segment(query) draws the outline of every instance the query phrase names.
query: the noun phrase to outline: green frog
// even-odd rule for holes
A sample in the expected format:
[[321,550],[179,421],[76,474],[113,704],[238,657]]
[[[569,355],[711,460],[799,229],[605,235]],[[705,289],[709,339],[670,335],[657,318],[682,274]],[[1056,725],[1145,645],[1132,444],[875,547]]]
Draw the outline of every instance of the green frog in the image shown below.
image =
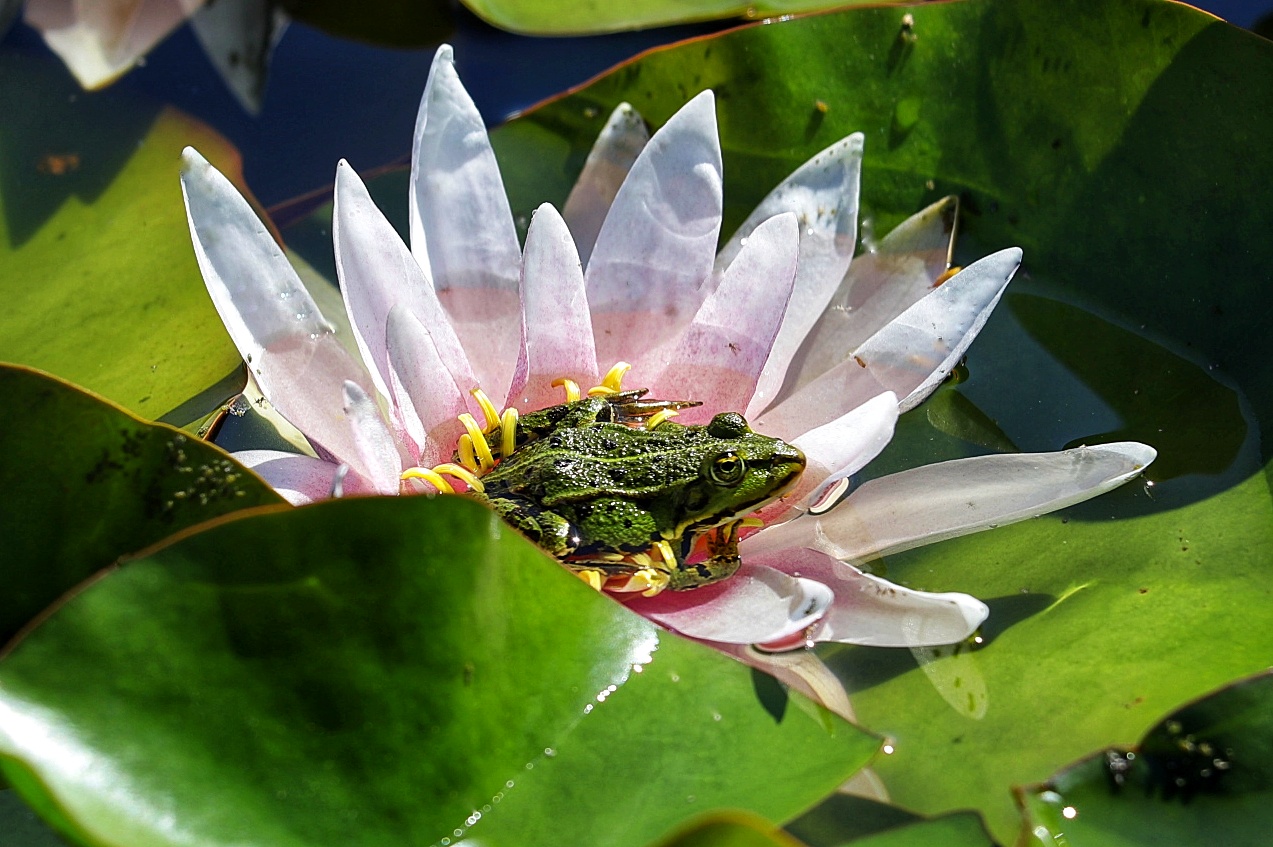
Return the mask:
[[[517,423],[517,449],[481,478],[484,491],[469,493],[489,505],[506,521],[595,586],[622,584],[650,595],[665,589],[688,590],[722,580],[738,570],[737,529],[743,517],[777,498],[793,486],[806,464],[801,450],[781,440],[752,432],[742,415],[730,412],[718,414],[707,425],[682,425],[653,414],[699,404],[685,401],[645,401],[641,390],[574,401],[523,416]],[[707,558],[689,562],[698,537],[706,537]]]

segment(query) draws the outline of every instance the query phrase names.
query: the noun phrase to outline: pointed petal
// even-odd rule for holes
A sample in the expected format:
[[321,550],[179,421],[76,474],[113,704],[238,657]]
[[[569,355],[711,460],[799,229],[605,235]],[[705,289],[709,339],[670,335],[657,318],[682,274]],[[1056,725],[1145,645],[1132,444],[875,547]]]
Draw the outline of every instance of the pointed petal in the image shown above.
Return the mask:
[[826,587],[816,582],[792,577],[772,568],[752,566],[745,563],[738,573],[722,582],[685,592],[666,591],[652,598],[638,598],[627,604],[635,611],[691,638],[724,643],[743,644],[773,641],[801,631],[817,620],[832,602],[832,594]]
[[659,374],[648,382],[655,396],[670,398],[686,397],[701,401],[705,405],[682,413],[687,423],[701,423],[720,410],[745,410],[770,352],[789,299],[796,274],[800,236],[795,216],[785,212],[758,225],[724,274],[716,290],[709,295],[680,339],[662,352],[661,362],[652,362],[645,355],[636,359],[634,371]]
[[336,264],[343,297],[359,349],[373,376],[376,387],[383,396],[390,397],[386,333],[389,311],[399,304],[411,311],[418,321],[428,327],[444,365],[457,381],[473,382],[467,358],[458,338],[427,277],[414,260],[401,239],[370,196],[363,181],[344,159],[337,168],[333,225]]
[[294,506],[331,498],[338,464],[309,456],[271,450],[249,450],[232,454],[236,460],[259,475],[278,493]]
[[587,264],[601,227],[618,191],[637,157],[649,140],[649,132],[641,115],[626,101],[613,111],[589,153],[582,170],[563,207],[562,214],[575,240],[582,263]]
[[449,459],[464,429],[457,416],[468,411],[465,396],[443,364],[431,335],[409,310],[399,305],[390,310],[387,332],[391,388],[396,415],[416,449],[413,459],[418,465],[431,466]]
[[944,284],[905,311],[861,345],[854,353],[854,359],[864,362],[877,380],[903,398],[900,405],[903,412],[915,407],[944,380],[984,325],[1021,262],[1022,254],[1020,248],[1008,248],[981,259],[961,271]]
[[832,299],[800,347],[783,387],[786,392],[793,391],[850,357],[859,345],[931,291],[935,282],[948,269],[955,229],[958,200],[952,196],[935,203],[903,222],[882,239],[875,250],[857,255]]
[[932,464],[869,481],[825,515],[807,515],[757,533],[756,539],[766,535],[765,546],[813,547],[844,561],[862,561],[1045,514],[1104,493],[1139,475],[1156,457],[1154,449],[1135,442],[1118,442],[1051,453],[993,455]]
[[768,195],[723,248],[717,262],[718,271],[727,265],[739,251],[742,243],[763,220],[784,211],[797,214],[801,230],[799,266],[789,308],[756,392],[758,398],[772,400],[777,396],[796,351],[832,297],[850,265],[856,242],[859,186],[864,137],[861,133],[854,133],[820,152],[791,174]]
[[834,601],[811,631],[812,639],[881,647],[918,647],[953,643],[968,638],[988,615],[988,608],[976,598],[960,593],[936,593],[914,590],[868,574],[813,550],[789,550],[752,557],[756,565],[773,567],[825,585],[834,593]]
[[756,406],[763,404],[763,399],[754,397],[745,416],[757,431],[790,441],[851,411],[887,390],[866,368],[851,360],[844,366],[835,368],[805,386],[770,409],[762,412]]
[[356,459],[349,462],[352,469],[371,483],[376,493],[384,495],[396,495],[399,491],[399,475],[404,465],[396,443],[384,422],[374,399],[354,382],[345,382],[344,387],[344,409],[349,421],[358,453]]
[[522,276],[524,362],[518,369],[526,374],[523,390],[518,397],[509,396],[508,403],[524,411],[550,405],[561,396],[550,384],[555,378],[570,378],[587,388],[597,383],[598,373],[589,306],[585,292],[583,273],[571,233],[561,215],[549,204],[542,204],[533,217],[527,234]]
[[438,293],[469,356],[474,376],[492,396],[504,397],[518,352],[520,325],[518,293],[521,250],[500,173],[482,118],[455,72],[451,47],[443,44],[436,53],[417,119],[410,188],[411,244],[413,255],[434,281]]
[[602,368],[633,355],[633,351],[653,349],[678,337],[708,293],[704,286],[711,272],[723,209],[721,156],[712,93],[705,90],[674,114],[642,150],[620,190],[601,229],[586,272],[586,285],[594,326],[598,361]]
[[262,391],[279,412],[313,442],[343,461],[354,455],[355,447],[340,407],[341,387],[347,380],[370,386],[370,378],[339,342],[273,237],[231,183],[190,147],[184,151],[181,180],[196,257],[210,295],[226,327]]
[[890,392],[884,392],[837,419],[802,435],[792,442],[806,455],[807,464],[795,488],[756,515],[768,526],[747,539],[755,550],[771,549],[763,539],[773,529],[770,525],[793,517],[808,510],[834,484],[855,474],[879,454],[891,439],[898,416],[896,396]]

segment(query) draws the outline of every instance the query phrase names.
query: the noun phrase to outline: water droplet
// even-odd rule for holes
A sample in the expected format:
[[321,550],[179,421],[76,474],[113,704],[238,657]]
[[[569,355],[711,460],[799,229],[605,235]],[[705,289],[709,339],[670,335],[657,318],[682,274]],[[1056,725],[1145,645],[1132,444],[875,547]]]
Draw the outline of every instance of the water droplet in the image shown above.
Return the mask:
[[689,795],[685,798],[687,803],[692,803],[696,802],[696,795]]
[[554,758],[557,754],[555,749],[551,747],[544,748],[544,755],[549,758]]
[[713,721],[718,722],[722,720],[722,714],[714,712],[712,716]]
[[671,681],[675,683],[680,681],[680,676],[675,673],[671,673],[670,676]]
[[507,789],[509,789],[513,788],[515,784],[513,780],[508,780],[505,785]]

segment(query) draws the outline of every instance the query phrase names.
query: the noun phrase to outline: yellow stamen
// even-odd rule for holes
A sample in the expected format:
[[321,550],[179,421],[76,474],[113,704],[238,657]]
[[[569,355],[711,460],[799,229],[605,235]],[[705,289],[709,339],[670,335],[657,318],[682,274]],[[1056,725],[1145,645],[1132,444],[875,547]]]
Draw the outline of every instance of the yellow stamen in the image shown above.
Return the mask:
[[486,425],[482,430],[483,433],[488,433],[493,431],[500,423],[500,416],[492,401],[489,398],[480,388],[474,388],[470,392],[480,407],[486,420]]
[[605,576],[601,571],[593,569],[574,570],[575,575],[590,586],[594,590],[601,591],[605,582]]
[[501,457],[509,457],[516,449],[516,433],[519,416],[516,408],[510,407],[504,411],[500,422],[501,432]]
[[652,550],[657,550],[664,563],[670,565],[674,564],[676,560],[670,544],[666,541],[661,540],[653,543]]
[[668,586],[670,579],[670,574],[666,571],[656,568],[643,568],[627,576],[609,580],[606,585],[606,590],[617,593],[629,593],[640,592],[642,596],[651,597],[660,593]]
[[[484,433],[478,426],[473,416],[467,413],[462,413],[458,418],[467,431],[477,460],[477,472],[486,473],[494,467],[495,462]],[[498,416],[495,421],[498,423]]]
[[754,516],[752,517],[745,517],[737,521],[735,525],[742,527],[752,527],[750,528],[762,527],[765,525],[763,520]]
[[560,378],[551,382],[551,387],[560,387],[564,388],[566,396],[566,402],[571,403],[580,400],[580,389],[578,383],[567,378]]
[[447,480],[434,470],[421,467],[413,467],[402,472],[400,476],[401,480],[414,479],[421,479],[430,484],[440,493],[447,494],[455,493],[453,488]]
[[614,364],[603,378],[600,385],[595,386],[588,391],[588,396],[602,396],[622,391],[622,381],[627,372],[632,368],[631,364],[621,361]]
[[951,266],[936,279],[932,285],[932,288],[936,288],[943,284],[963,269],[959,266]]
[[668,408],[662,408],[649,417],[645,424],[646,430],[652,430],[668,419],[678,416],[679,412],[674,409]]
[[460,436],[458,444],[458,453],[461,464],[469,470],[475,472],[479,471],[480,467],[474,450],[472,438],[467,433]]
[[484,486],[478,477],[471,471],[459,465],[451,463],[445,463],[434,466],[431,471],[438,474],[445,474],[456,477],[461,480],[469,487],[479,492],[484,492]]

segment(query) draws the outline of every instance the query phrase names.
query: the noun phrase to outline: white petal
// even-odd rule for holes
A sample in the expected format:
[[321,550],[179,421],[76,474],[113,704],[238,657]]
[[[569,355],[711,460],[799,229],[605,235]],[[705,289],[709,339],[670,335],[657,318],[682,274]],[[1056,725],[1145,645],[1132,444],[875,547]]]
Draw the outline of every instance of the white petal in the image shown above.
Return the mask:
[[984,325],[1021,262],[1022,254],[1020,248],[1008,248],[981,259],[963,270],[894,319],[854,351],[854,358],[838,367],[852,367],[854,360],[863,361],[877,380],[901,397],[901,409],[904,413],[926,398],[949,373]]
[[1037,516],[1095,497],[1139,475],[1157,454],[1151,447],[1134,442],[1118,442],[1051,453],[994,455],[950,461],[916,468],[865,483],[834,509],[824,515],[808,515],[765,530],[766,543],[817,548],[841,560],[862,561]]
[[693,317],[707,292],[704,285],[711,273],[723,207],[721,159],[712,92],[704,91],[679,110],[651,139],[640,154],[620,190],[601,229],[586,272],[587,291],[594,324],[598,362],[602,365],[634,356],[632,351],[649,350],[676,338]]
[[295,506],[330,498],[339,466],[335,463],[305,455],[271,450],[249,450],[234,453],[233,457],[240,463],[257,473],[278,493]]
[[468,384],[473,382],[466,355],[445,311],[441,305],[428,278],[415,261],[397,233],[371,198],[362,180],[344,159],[337,168],[333,225],[336,264],[342,292],[358,346],[382,396],[390,397],[385,333],[390,309],[399,304],[411,311],[418,321],[428,327],[442,361],[456,380]]
[[340,409],[341,386],[348,380],[370,386],[370,377],[338,341],[272,235],[229,181],[190,147],[184,151],[181,180],[196,257],[210,295],[226,327],[262,391],[279,412],[314,443],[340,460],[348,460],[356,452],[347,423]]
[[753,561],[826,584],[834,593],[834,601],[812,631],[812,639],[881,647],[919,647],[953,643],[968,638],[988,615],[988,608],[976,598],[960,593],[934,593],[910,589],[862,572],[853,567],[811,550],[791,550],[753,557]]
[[785,212],[766,221],[752,231],[746,244],[726,270],[716,290],[709,295],[680,339],[663,353],[663,362],[653,363],[643,356],[635,361],[637,371],[660,374],[649,382],[656,396],[668,398],[688,398],[701,401],[704,406],[683,413],[686,423],[701,423],[719,411],[746,409],[761,371],[768,357],[791,294],[796,272],[800,238],[795,216]]
[[746,644],[778,640],[805,629],[820,617],[832,601],[832,594],[825,586],[810,580],[794,578],[771,568],[745,564],[735,575],[718,583],[689,591],[666,591],[653,598],[638,598],[627,604],[635,611],[689,637],[723,643]]
[[403,431],[415,448],[412,458],[419,465],[430,466],[449,459],[464,429],[457,416],[468,411],[466,398],[442,363],[431,335],[409,310],[399,305],[390,310],[386,332],[390,370],[390,385],[396,416]]
[[848,366],[835,368],[805,386],[767,411],[759,412],[757,398],[750,404],[746,416],[757,431],[790,441],[851,411],[887,390],[867,369],[850,360]]
[[417,119],[410,188],[411,252],[430,275],[469,357],[475,378],[492,396],[503,397],[518,353],[520,330],[518,291],[521,252],[499,169],[482,118],[455,72],[451,47],[443,44],[436,53]]
[[873,250],[856,256],[827,307],[800,347],[782,388],[789,393],[848,358],[860,344],[931,291],[935,282],[947,270],[954,234],[958,203],[955,197],[947,197],[912,216],[892,230]]
[[789,308],[756,391],[758,400],[773,401],[781,387],[795,352],[835,292],[850,264],[856,243],[859,183],[864,140],[862,133],[855,133],[837,142],[816,155],[791,174],[768,195],[723,248],[717,262],[718,271],[732,261],[742,244],[762,221],[783,211],[797,214],[801,231],[799,266]]
[[46,43],[64,62],[85,89],[95,89],[105,85],[134,66],[141,57],[203,5],[204,0],[150,0],[139,10],[137,2],[71,2],[67,0],[27,0],[24,18],[27,24],[40,31]]
[[549,204],[542,204],[533,217],[527,234],[522,276],[524,358],[517,370],[525,375],[516,397],[510,396],[507,403],[524,411],[544,407],[560,400],[560,392],[550,386],[554,378],[571,378],[586,388],[596,384],[598,373],[589,306],[585,292],[583,272],[571,233],[561,215]]
[[623,182],[637,157],[649,140],[649,132],[641,115],[626,101],[613,111],[589,153],[582,170],[563,207],[562,214],[575,240],[581,260],[586,266],[604,220]]
[[371,483],[377,494],[393,495],[398,493],[400,485],[398,476],[403,468],[402,458],[392,436],[386,427],[373,398],[354,382],[346,382],[344,386],[344,409],[350,423],[358,451],[357,460],[349,463],[352,468]]
[[780,500],[760,511],[758,515],[768,526],[745,540],[754,550],[771,549],[763,539],[773,530],[769,525],[805,511],[820,499],[829,487],[859,471],[880,453],[891,439],[898,416],[896,396],[890,392],[884,392],[837,419],[802,435],[793,442],[806,456],[807,464],[796,486]]

